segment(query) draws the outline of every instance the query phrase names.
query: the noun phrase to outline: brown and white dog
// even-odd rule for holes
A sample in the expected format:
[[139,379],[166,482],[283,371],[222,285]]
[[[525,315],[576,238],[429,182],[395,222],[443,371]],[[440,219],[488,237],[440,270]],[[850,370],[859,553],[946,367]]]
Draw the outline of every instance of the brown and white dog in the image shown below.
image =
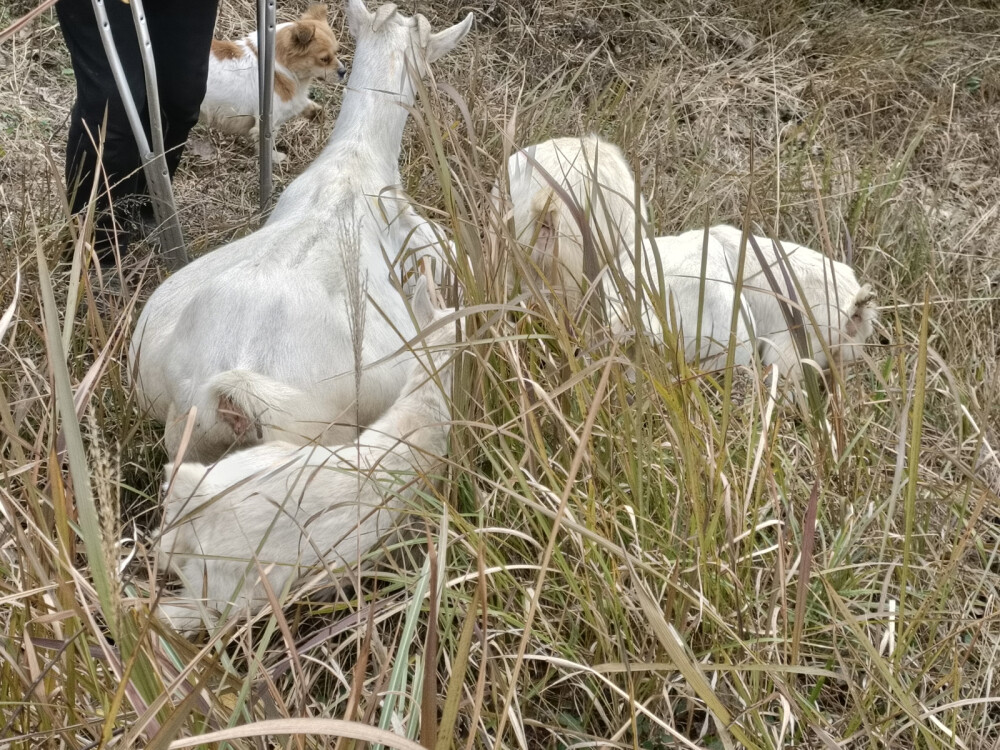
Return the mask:
[[[347,70],[338,58],[339,43],[327,20],[327,5],[314,3],[297,21],[277,25],[275,39],[276,52],[272,112],[272,125],[274,129],[300,114],[312,120],[322,109],[308,97],[311,80],[327,76],[334,69],[342,79]],[[206,94],[201,107],[202,118],[211,126],[230,133],[250,136],[257,140],[259,111],[257,35],[255,31],[238,41],[212,40]],[[276,161],[282,161],[285,155],[275,152]]]

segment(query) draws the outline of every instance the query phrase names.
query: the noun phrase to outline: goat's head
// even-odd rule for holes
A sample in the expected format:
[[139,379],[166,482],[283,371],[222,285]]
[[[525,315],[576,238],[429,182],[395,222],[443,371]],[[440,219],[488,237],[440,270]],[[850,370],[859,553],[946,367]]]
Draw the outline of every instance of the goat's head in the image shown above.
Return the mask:
[[[404,76],[409,65],[422,77],[428,73],[429,65],[455,48],[467,34],[472,25],[473,14],[469,13],[463,21],[434,34],[427,19],[419,14],[409,18],[398,11],[396,4],[390,3],[381,6],[373,13],[366,8],[364,0],[347,0],[346,13],[351,34],[358,42],[357,49],[361,50],[363,46],[372,53],[371,63],[378,59],[378,64],[388,69],[393,76]],[[353,69],[358,70],[357,52]]]

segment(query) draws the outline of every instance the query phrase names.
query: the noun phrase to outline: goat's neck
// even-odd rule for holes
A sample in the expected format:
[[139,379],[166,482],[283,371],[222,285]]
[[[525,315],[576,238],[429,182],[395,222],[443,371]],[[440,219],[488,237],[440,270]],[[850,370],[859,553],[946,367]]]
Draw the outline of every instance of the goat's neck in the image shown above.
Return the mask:
[[362,154],[371,171],[367,174],[358,176],[366,181],[381,182],[376,187],[399,183],[399,158],[403,133],[409,114],[408,109],[415,102],[415,90],[404,65],[390,65],[379,51],[361,47],[356,52],[339,115],[327,146],[316,161],[317,165],[330,161],[339,161],[346,156]]

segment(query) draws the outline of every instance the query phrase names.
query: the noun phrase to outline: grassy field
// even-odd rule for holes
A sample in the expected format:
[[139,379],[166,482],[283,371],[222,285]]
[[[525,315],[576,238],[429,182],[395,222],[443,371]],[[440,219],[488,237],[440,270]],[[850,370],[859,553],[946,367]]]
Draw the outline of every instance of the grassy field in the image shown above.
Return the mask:
[[[595,347],[582,356],[553,313],[477,319],[485,327],[457,383],[449,473],[412,513],[412,533],[333,602],[312,587],[292,592],[281,607],[208,640],[190,642],[156,624],[148,605],[164,587],[149,556],[163,462],[161,427],[143,417],[122,378],[132,318],[163,272],[154,270],[129,300],[98,300],[74,256],[61,185],[61,164],[74,80],[58,27],[49,12],[0,48],[0,308],[13,310],[0,324],[0,745],[71,748],[195,746],[204,733],[231,733],[227,747],[359,747],[381,743],[368,726],[435,748],[987,748],[1000,746],[997,659],[1000,643],[1000,309],[1000,13],[993,4],[717,0],[434,1],[402,3],[440,26],[473,9],[478,20],[464,46],[434,67],[439,88],[421,99],[407,132],[401,161],[406,189],[453,231],[461,251],[480,265],[466,284],[470,303],[500,303],[504,264],[517,250],[486,201],[512,133],[517,144],[595,130],[621,145],[635,165],[659,234],[744,220],[848,262],[877,290],[882,324],[863,361],[849,370],[819,410],[773,400],[757,377],[733,392],[732,377],[687,371],[642,341],[635,347],[635,383],[623,376],[623,353]],[[249,144],[197,128],[174,187],[192,251],[206,252],[258,225],[255,154]],[[333,84],[315,90],[327,118],[285,126],[278,141],[291,157],[275,178],[280,190],[320,151],[336,116],[341,90]],[[218,33],[233,36],[253,28],[253,3],[224,0]],[[16,0],[0,7],[0,29],[33,5]],[[297,15],[304,1],[279,3],[279,20]]]

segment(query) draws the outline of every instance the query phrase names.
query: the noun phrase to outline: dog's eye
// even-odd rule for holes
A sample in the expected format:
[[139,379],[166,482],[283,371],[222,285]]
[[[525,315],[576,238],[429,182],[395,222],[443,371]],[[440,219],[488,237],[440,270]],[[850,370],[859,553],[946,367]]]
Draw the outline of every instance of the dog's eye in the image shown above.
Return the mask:
[[320,62],[325,65],[329,65],[331,61],[331,57],[327,55],[320,58]]

